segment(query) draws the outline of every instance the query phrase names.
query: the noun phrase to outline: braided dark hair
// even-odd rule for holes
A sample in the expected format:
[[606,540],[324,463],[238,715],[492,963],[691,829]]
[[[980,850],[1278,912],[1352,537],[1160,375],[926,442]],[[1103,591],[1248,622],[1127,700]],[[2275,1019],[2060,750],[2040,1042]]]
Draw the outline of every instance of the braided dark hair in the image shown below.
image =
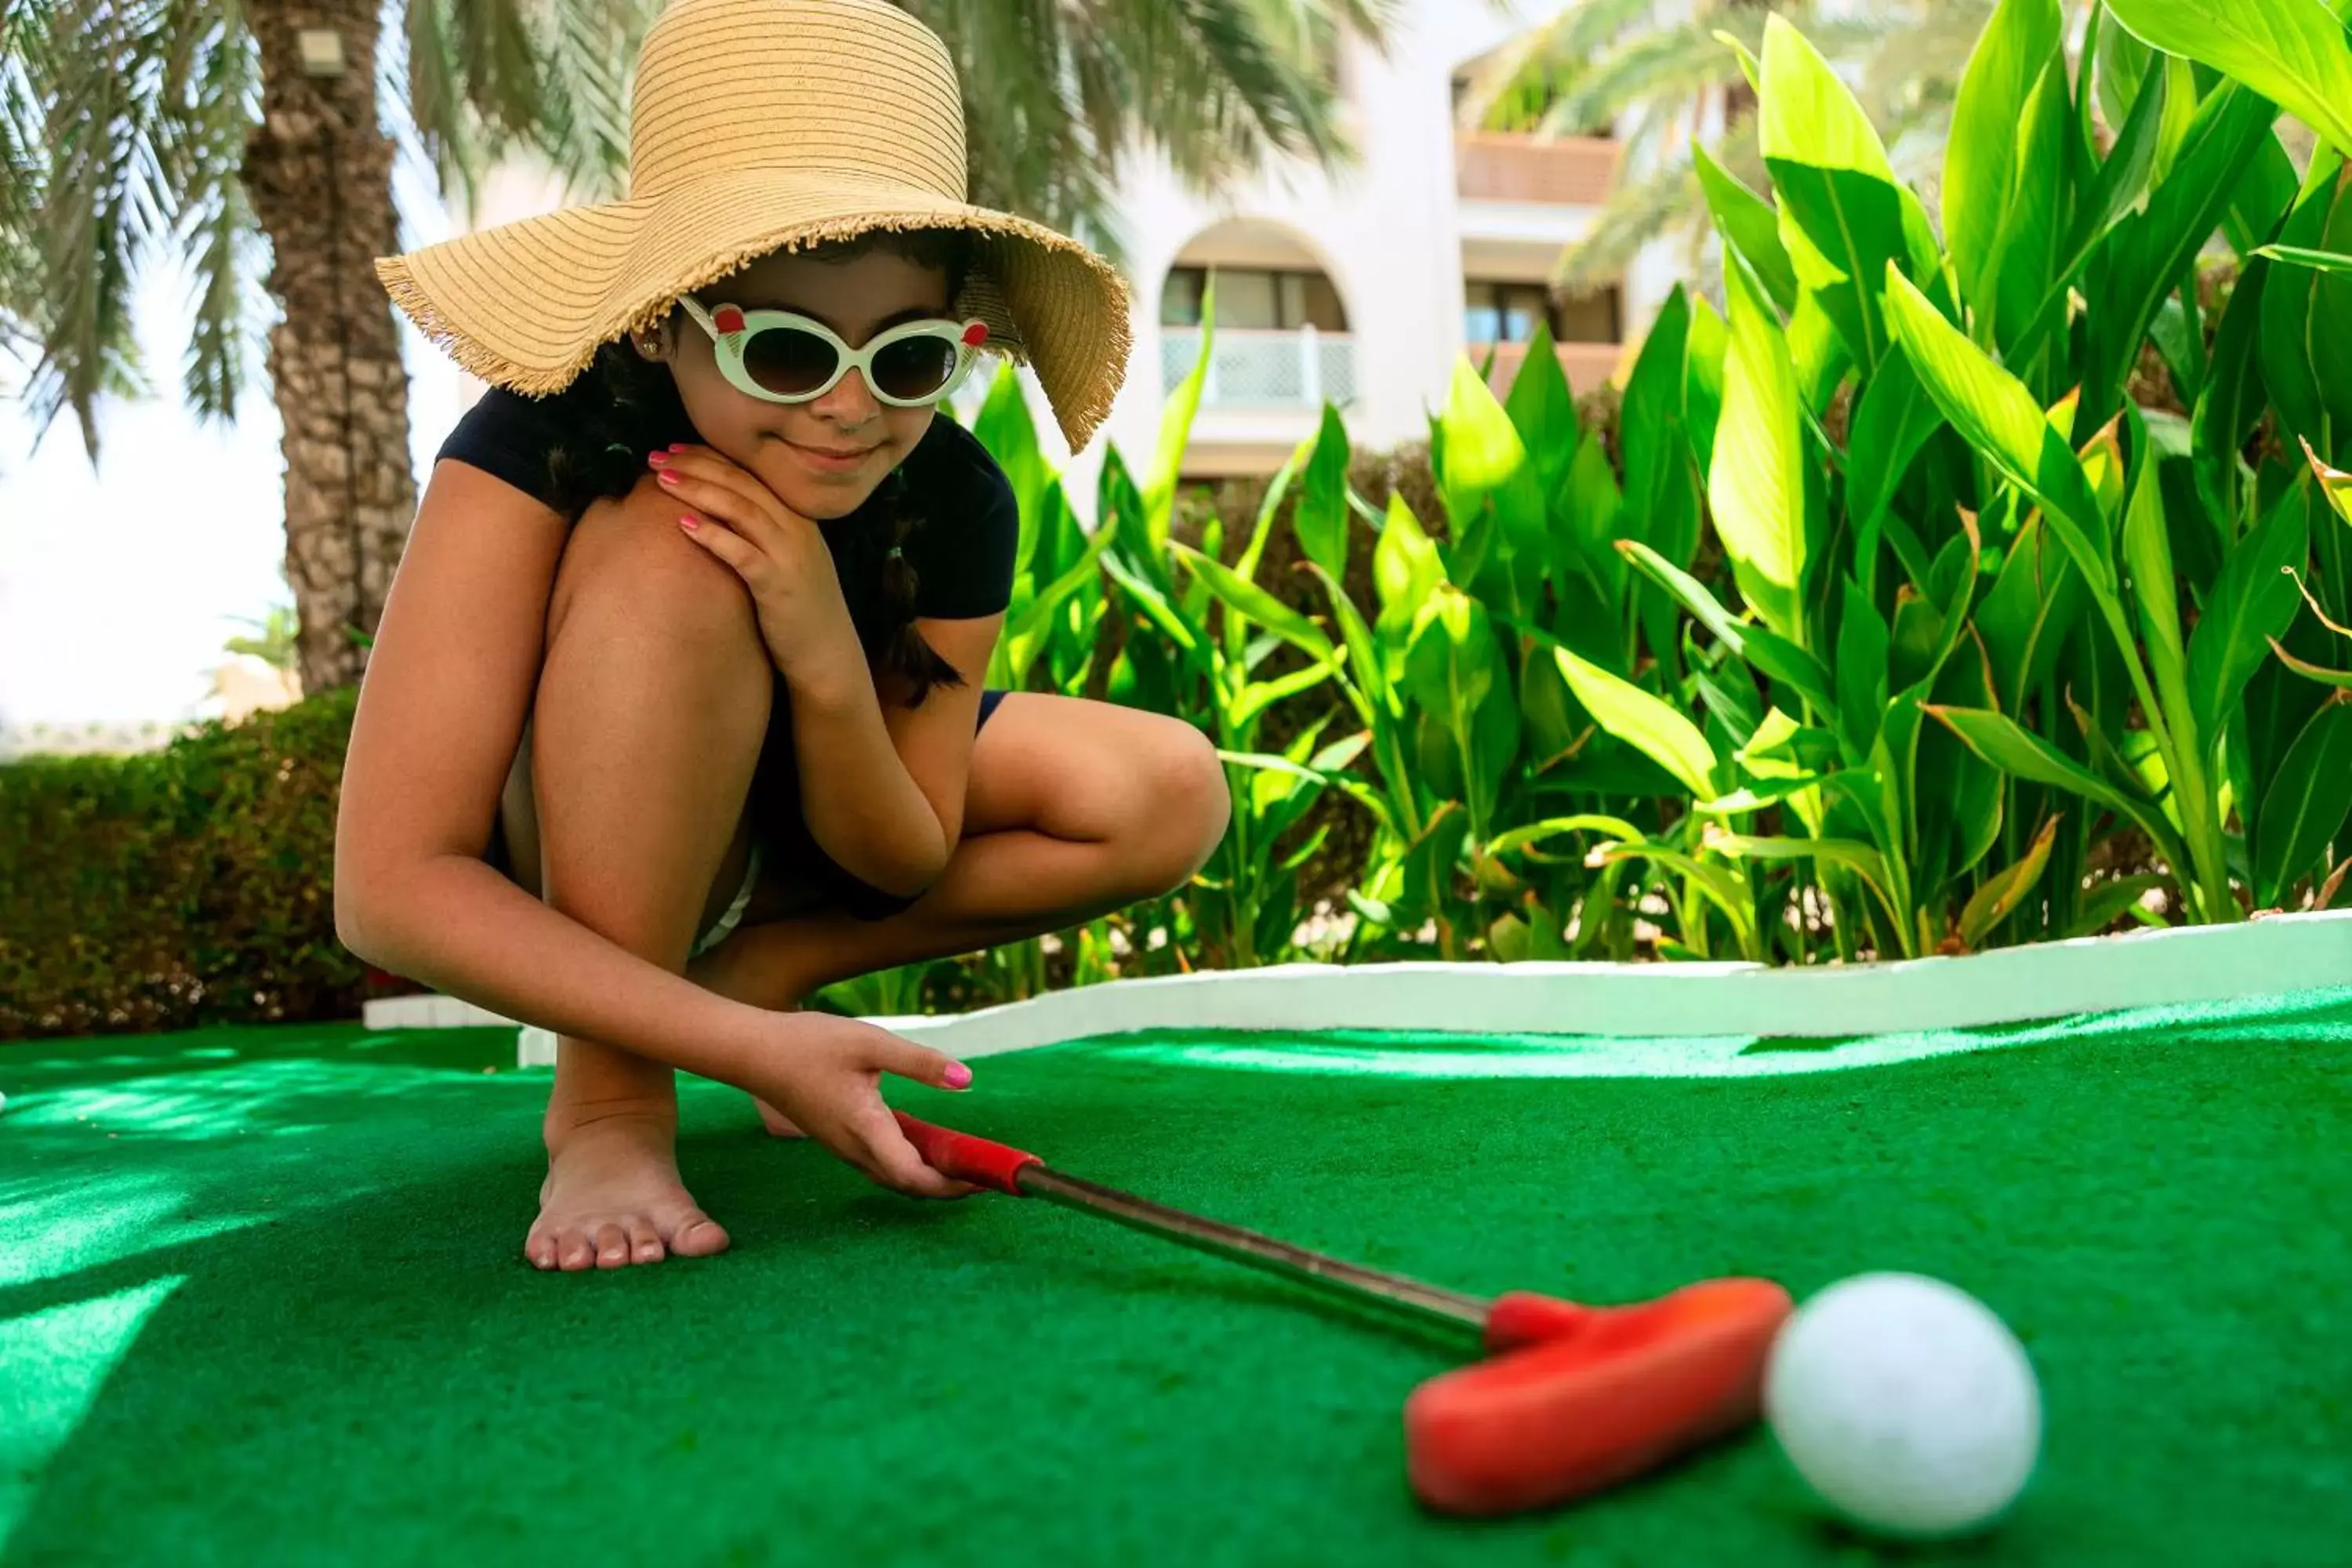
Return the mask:
[[[693,436],[692,425],[667,367],[644,360],[624,341],[604,345],[574,384],[560,395],[566,434],[548,453],[550,496],[559,510],[575,518],[596,501],[628,495],[643,477],[646,450]],[[861,646],[871,666],[904,682],[906,707],[919,707],[935,686],[961,686],[964,677],[932,647],[916,628],[919,576],[904,552],[910,537],[929,521],[914,502],[903,471],[892,471],[862,511],[861,527],[826,533],[845,583],[877,583],[877,614],[859,617]],[[960,293],[971,259],[969,238],[956,230],[874,231],[853,239],[822,244],[803,253],[824,263],[846,263],[870,252],[882,251],[946,273],[950,300]]]

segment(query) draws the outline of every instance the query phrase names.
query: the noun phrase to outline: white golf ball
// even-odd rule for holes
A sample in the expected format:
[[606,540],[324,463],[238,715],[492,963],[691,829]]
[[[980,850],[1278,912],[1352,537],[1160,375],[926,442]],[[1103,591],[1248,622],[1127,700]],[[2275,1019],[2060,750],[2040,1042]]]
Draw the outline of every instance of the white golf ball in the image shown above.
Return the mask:
[[1997,1315],[1967,1293],[1938,1280],[1906,1273],[1861,1275],[1831,1286],[1803,1304],[1776,1339],[1766,1371],[1763,1410],[1781,1450],[1820,1499],[1857,1526],[1897,1537],[1933,1538],[1963,1534],[1996,1521],[2022,1490],[2037,1461],[2042,1419],[2037,1383],[2023,1349]]

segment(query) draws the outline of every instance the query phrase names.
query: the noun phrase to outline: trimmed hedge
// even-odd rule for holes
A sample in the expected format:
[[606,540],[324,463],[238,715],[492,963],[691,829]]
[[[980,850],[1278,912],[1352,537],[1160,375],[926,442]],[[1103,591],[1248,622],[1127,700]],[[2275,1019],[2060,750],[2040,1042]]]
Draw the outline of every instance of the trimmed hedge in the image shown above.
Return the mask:
[[371,971],[335,940],[331,886],[337,792],[358,694],[344,688],[232,726],[213,722],[155,752],[120,756],[28,757],[0,766],[0,1039],[177,1029],[201,1025],[351,1018],[365,998],[404,987]]

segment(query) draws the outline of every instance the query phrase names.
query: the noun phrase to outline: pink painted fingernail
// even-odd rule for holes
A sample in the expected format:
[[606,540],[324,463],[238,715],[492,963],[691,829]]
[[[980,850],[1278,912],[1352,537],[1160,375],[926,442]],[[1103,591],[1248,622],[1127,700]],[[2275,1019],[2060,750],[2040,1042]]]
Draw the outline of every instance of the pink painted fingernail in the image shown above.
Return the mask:
[[688,449],[688,445],[684,443],[672,443],[667,449],[672,453],[683,453]]
[[670,459],[667,453],[657,451],[649,454],[647,460],[650,466],[657,469],[666,466]]
[[657,482],[667,486],[674,486],[680,482],[678,476],[672,472],[664,470],[656,474]]
[[951,1063],[943,1073],[943,1080],[950,1088],[961,1089],[969,1086],[972,1080],[972,1073],[969,1067],[961,1063]]
[[690,532],[698,530],[700,524],[697,520],[689,516],[682,516],[679,520],[679,524],[682,529]]

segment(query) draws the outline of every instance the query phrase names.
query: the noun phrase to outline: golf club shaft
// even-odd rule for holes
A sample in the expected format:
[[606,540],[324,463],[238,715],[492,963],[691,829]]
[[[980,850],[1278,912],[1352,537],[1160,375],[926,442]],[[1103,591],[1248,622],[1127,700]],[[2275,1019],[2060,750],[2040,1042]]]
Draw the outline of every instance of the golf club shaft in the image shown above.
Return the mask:
[[1171,1208],[1120,1191],[1063,1174],[1040,1163],[1023,1166],[1014,1177],[1024,1193],[1341,1296],[1362,1298],[1449,1325],[1482,1331],[1491,1305],[1480,1299],[1316,1253],[1255,1232]]

